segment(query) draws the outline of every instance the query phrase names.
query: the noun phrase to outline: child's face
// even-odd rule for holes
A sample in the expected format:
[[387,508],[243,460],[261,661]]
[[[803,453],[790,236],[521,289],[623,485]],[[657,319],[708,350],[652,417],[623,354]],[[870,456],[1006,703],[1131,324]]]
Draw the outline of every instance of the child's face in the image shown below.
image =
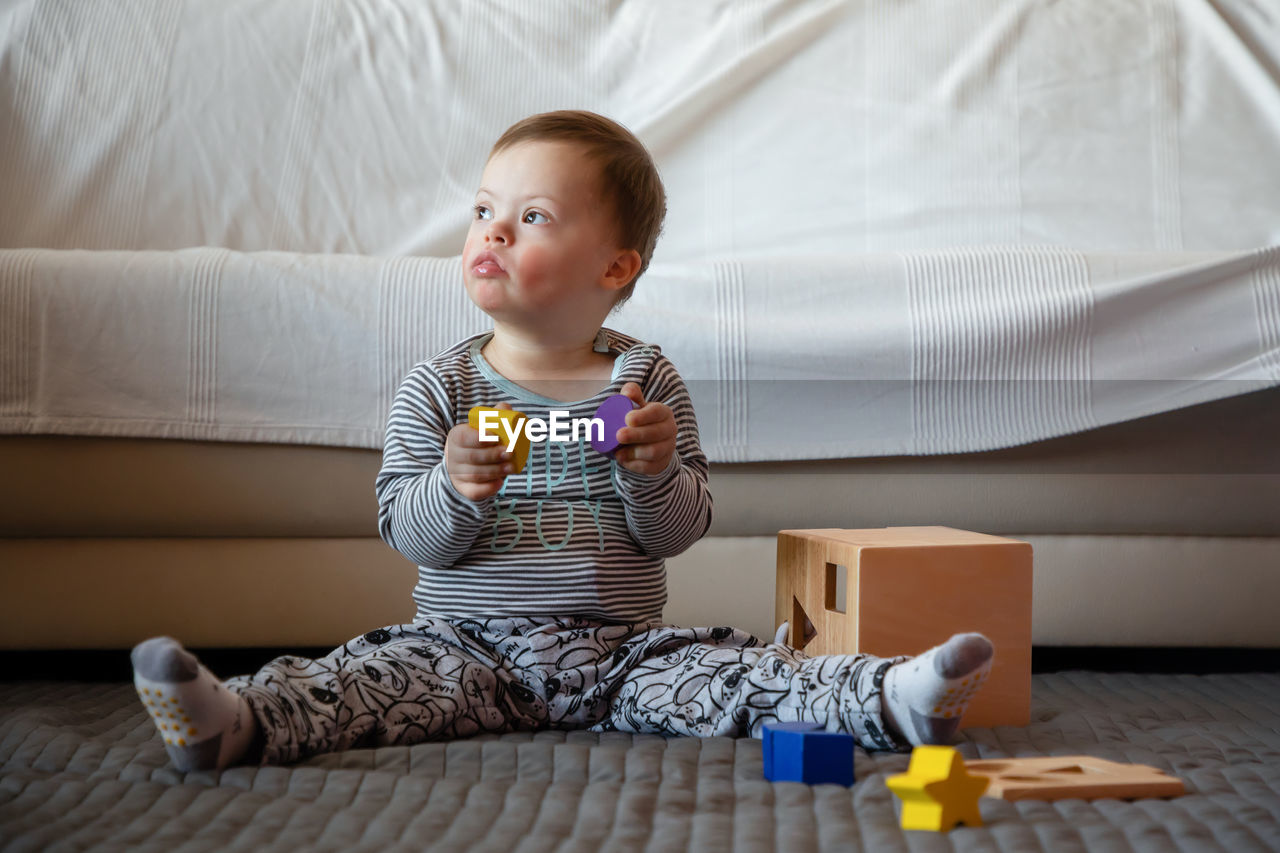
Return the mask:
[[609,273],[618,254],[612,208],[599,195],[597,170],[573,143],[536,141],[518,144],[493,156],[485,167],[463,255],[464,278],[469,298],[496,321],[522,326],[534,331],[592,335],[612,305],[617,290],[627,282],[615,283]]

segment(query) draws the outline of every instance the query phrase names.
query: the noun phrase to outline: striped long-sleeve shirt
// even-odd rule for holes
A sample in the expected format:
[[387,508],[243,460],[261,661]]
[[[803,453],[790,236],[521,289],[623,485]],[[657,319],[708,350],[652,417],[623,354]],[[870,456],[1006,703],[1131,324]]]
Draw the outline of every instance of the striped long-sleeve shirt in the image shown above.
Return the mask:
[[[603,328],[595,344],[615,354],[612,380],[588,399],[561,403],[501,377],[479,352],[493,333],[471,337],[416,365],[400,385],[389,413],[382,465],[375,484],[381,538],[420,567],[413,595],[419,617],[580,615],[607,621],[629,622],[659,619],[666,599],[664,558],[683,552],[709,529],[712,511],[707,461],[700,447],[695,416],[686,386],[672,363],[655,347]],[[454,488],[443,462],[445,438],[454,425],[466,421],[470,407],[505,402],[529,417],[551,421],[553,409],[561,421],[592,417],[600,403],[631,380],[641,386],[646,402],[662,401],[672,408],[678,426],[676,456],[664,472],[652,476],[633,473],[593,449],[584,428],[575,440],[547,440],[533,444],[524,471],[508,476],[500,494],[474,503]]]

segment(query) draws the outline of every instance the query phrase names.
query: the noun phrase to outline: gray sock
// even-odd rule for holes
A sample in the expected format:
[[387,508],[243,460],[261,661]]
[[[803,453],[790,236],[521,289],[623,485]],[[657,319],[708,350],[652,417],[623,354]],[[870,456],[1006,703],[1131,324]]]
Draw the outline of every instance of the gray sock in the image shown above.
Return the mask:
[[953,738],[969,702],[989,674],[995,650],[986,637],[978,633],[954,634],[949,640],[907,661],[889,668],[884,679],[882,712],[886,723],[912,745],[946,745]]
[[240,695],[229,690],[172,637],[155,637],[138,644],[131,652],[136,689],[165,742],[166,749],[175,767],[182,772],[224,768],[236,763],[245,753],[258,727],[246,700]]

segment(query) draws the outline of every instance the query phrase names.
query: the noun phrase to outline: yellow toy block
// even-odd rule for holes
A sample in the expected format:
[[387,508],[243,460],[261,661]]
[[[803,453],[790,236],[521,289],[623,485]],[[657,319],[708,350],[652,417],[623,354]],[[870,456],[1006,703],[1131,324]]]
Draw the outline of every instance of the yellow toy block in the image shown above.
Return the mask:
[[993,642],[995,655],[989,676],[966,710],[960,728],[1028,725],[1030,717],[1032,612],[1032,547],[1027,542],[951,528],[937,526],[866,529],[816,529],[779,531],[777,545],[776,623],[790,622],[788,644],[811,655],[867,653],[884,657],[921,654],[957,633],[980,632]]
[[963,760],[955,748],[946,746],[919,746],[914,749],[907,773],[891,776],[886,781],[887,786],[902,802],[901,825],[903,829],[937,831],[948,831],[960,822],[969,827],[983,826],[978,801],[989,784],[988,778],[968,775]]
[[512,462],[515,473],[520,473],[525,466],[530,452],[530,441],[524,427],[526,415],[514,410],[477,406],[470,409],[468,415],[468,425],[474,429],[481,430],[481,414],[485,412],[491,413],[506,424],[505,426],[492,417],[488,418],[489,428],[488,435],[496,435],[504,449],[510,442],[509,433],[513,433],[517,436],[513,452]]

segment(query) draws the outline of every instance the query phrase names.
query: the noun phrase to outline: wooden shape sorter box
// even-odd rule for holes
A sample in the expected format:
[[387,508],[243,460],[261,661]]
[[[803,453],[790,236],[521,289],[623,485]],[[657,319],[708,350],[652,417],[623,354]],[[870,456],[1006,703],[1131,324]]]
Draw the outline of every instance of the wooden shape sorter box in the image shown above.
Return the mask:
[[1027,542],[945,527],[893,527],[889,528],[784,530],[777,535],[776,623],[790,622],[788,643],[809,655],[867,653],[885,657],[920,654],[957,633],[978,631],[988,637],[996,649],[990,676],[964,713],[961,728],[1028,724],[1030,715],[1032,550]]

